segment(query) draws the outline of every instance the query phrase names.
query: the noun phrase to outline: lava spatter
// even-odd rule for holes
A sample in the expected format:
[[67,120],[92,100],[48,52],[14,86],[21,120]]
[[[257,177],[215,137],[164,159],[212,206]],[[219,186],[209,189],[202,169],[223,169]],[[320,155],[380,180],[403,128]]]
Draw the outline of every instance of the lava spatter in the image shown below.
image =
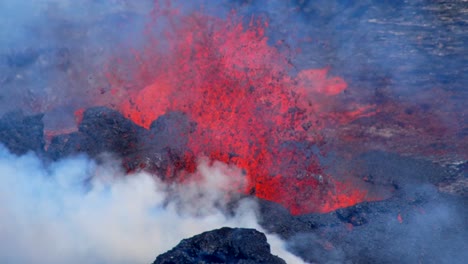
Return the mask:
[[[199,13],[185,14],[156,9],[152,26],[159,29],[164,23],[163,40],[150,34],[147,46],[140,51],[132,51],[134,58],[126,74],[131,78],[120,78],[119,74],[122,70],[110,70],[107,75],[113,92],[120,95],[116,108],[140,126],[148,128],[155,119],[171,111],[184,112],[198,127],[189,135],[187,156],[203,156],[237,166],[245,172],[248,182],[245,192],[254,194],[258,197],[283,204],[294,214],[314,212],[326,212],[367,200],[367,191],[348,183],[337,181],[324,172],[317,157],[312,151],[313,146],[322,144],[321,132],[327,125],[350,122],[368,109],[357,105],[349,112],[336,112],[336,96],[347,88],[346,82],[340,77],[330,76],[329,69],[306,69],[293,76],[287,56],[269,44],[265,29],[269,25],[260,19],[252,19],[248,24],[234,13],[225,18],[214,17]],[[118,64],[120,68],[125,69],[125,64]]]

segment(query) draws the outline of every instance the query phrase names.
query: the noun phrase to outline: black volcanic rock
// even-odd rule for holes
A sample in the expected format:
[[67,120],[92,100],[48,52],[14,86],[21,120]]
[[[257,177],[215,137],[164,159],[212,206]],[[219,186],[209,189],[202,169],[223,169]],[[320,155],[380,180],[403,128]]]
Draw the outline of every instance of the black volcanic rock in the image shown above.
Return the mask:
[[167,171],[177,171],[185,167],[183,156],[187,151],[186,146],[189,134],[196,130],[196,124],[190,121],[185,114],[178,112],[170,112],[161,116],[151,124],[150,128],[146,129],[137,125],[131,120],[124,117],[120,112],[104,107],[94,107],[86,110],[83,114],[83,118],[76,132],[54,136],[47,150],[47,156],[54,160],[78,153],[85,153],[94,158],[105,151],[123,159],[123,164],[128,171],[133,171],[144,168],[149,171],[155,172],[159,175],[166,175]]
[[201,263],[207,264],[216,263],[233,263],[252,264],[256,263],[281,264],[287,263],[280,258],[271,254],[269,245],[264,234],[254,229],[234,228],[223,227],[223,228],[202,233],[191,238],[182,240],[178,245],[171,250],[157,257],[153,264],[178,264]]
[[85,147],[87,154],[97,154],[97,152],[107,151],[123,155],[127,155],[135,150],[138,142],[138,138],[143,129],[130,120],[125,118],[122,114],[117,111],[102,107],[89,108],[84,112],[83,119],[79,126],[79,132],[85,137],[87,149]]
[[188,151],[187,144],[189,138],[189,134],[195,131],[196,127],[195,123],[190,121],[189,117],[185,113],[173,111],[170,111],[163,115],[151,123],[149,130],[145,130],[141,135],[138,147],[138,151],[135,155],[127,157],[129,161],[128,166],[132,169],[138,166],[146,169],[150,171],[157,171],[161,175],[172,176],[165,173],[171,171],[175,172],[186,167],[184,156]]
[[[138,140],[135,140],[135,145],[131,145],[130,151],[123,153],[119,152],[124,159],[124,165],[128,171],[133,171],[143,169],[153,172],[162,177],[170,177],[176,174],[180,170],[186,168],[186,161],[183,156],[188,152],[187,145],[189,134],[193,132],[196,128],[196,124],[190,121],[186,114],[179,112],[173,112],[169,112],[159,117],[150,125],[149,129],[138,127]],[[128,122],[134,123],[129,119]]]
[[186,146],[189,138],[189,134],[193,133],[196,129],[196,123],[191,121],[185,113],[174,111],[169,111],[151,123],[148,133],[142,143],[141,149],[150,148],[160,150],[165,150],[180,156],[184,154],[187,150]]
[[44,114],[29,116],[24,116],[22,112],[11,112],[4,115],[0,120],[0,143],[3,143],[13,154],[22,155],[29,151],[34,151],[38,153],[43,153],[45,144],[43,131],[44,127],[42,119]]
[[144,129],[138,126],[118,112],[104,107],[95,107],[89,109],[84,112],[83,119],[77,132],[69,134],[60,135],[53,138],[48,149],[49,156],[55,159],[66,156],[74,153],[83,152],[93,157],[103,152],[110,152],[122,157],[126,156],[136,151],[138,144],[139,137],[143,132]]

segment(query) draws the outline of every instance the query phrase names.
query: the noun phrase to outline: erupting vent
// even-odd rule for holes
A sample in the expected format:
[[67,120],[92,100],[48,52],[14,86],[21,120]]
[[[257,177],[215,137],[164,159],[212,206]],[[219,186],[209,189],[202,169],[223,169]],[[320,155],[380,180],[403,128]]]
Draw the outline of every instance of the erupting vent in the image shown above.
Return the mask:
[[[122,67],[117,58],[113,63],[107,75],[112,85],[112,92],[119,99],[116,108],[140,126],[147,128],[159,117],[169,112],[183,112],[197,125],[191,135],[173,135],[189,137],[188,149],[184,156],[187,163],[194,163],[194,157],[207,156],[212,159],[234,164],[245,171],[248,178],[248,185],[245,191],[261,198],[281,203],[294,214],[317,212],[327,212],[375,198],[367,196],[366,190],[345,181],[338,181],[323,172],[313,147],[324,144],[321,133],[323,128],[345,123],[369,114],[369,106],[354,105],[343,111],[337,112],[339,102],[335,97],[347,88],[346,82],[340,77],[331,76],[328,69],[307,69],[292,75],[294,69],[288,62],[288,58],[274,45],[269,44],[264,32],[268,24],[260,19],[252,18],[247,24],[234,13],[223,19],[198,13],[187,15],[158,10],[154,15],[154,29],[161,23],[170,25],[166,31],[164,40],[149,37],[151,42],[142,52],[134,51],[134,69]],[[121,76],[124,69],[127,76]],[[186,169],[196,167],[187,165]]]

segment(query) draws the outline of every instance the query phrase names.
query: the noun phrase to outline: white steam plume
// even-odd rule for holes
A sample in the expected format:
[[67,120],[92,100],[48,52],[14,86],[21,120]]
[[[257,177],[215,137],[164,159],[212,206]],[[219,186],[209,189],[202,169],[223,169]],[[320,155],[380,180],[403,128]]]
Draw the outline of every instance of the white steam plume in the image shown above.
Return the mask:
[[[201,180],[181,186],[169,186],[146,172],[126,176],[116,161],[109,159],[101,165],[83,156],[69,158],[47,165],[33,154],[18,156],[12,155],[0,144],[0,263],[150,263],[160,254],[174,247],[180,240],[202,232],[225,226],[254,228],[263,231],[257,223],[255,202],[251,200],[244,200],[231,216],[225,213],[226,203],[225,195],[234,195],[241,176],[236,169],[221,163],[209,165],[205,162],[200,162],[197,173]],[[284,250],[284,242],[275,236],[268,235],[268,240],[272,247],[272,253],[278,255],[290,263],[302,263],[300,259]]]

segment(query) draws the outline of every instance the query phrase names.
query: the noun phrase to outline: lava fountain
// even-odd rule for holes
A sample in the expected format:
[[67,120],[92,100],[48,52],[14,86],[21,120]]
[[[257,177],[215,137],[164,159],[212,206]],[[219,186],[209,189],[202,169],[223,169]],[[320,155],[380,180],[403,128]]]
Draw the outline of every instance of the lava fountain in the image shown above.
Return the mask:
[[[184,161],[193,164],[197,157],[208,157],[212,160],[235,165],[243,170],[248,180],[245,193],[282,204],[294,214],[317,212],[326,212],[376,198],[367,196],[367,191],[351,181],[335,179],[325,173],[314,149],[324,143],[322,132],[324,128],[349,122],[360,116],[372,114],[369,106],[355,105],[345,111],[335,111],[339,102],[335,98],[347,88],[347,83],[340,77],[331,76],[328,69],[306,69],[295,73],[287,55],[276,45],[271,44],[265,32],[269,24],[264,19],[252,18],[248,21],[234,13],[222,18],[195,12],[187,14],[174,8],[163,8],[159,6],[153,13],[153,19],[146,29],[147,44],[140,50],[131,50],[132,57],[130,61],[117,57],[110,63],[106,75],[116,102],[100,102],[115,108],[138,125],[147,128],[159,117],[170,112],[184,112],[197,127],[188,135],[189,141]],[[195,166],[182,166],[179,172],[167,172],[176,176],[190,171]]]

